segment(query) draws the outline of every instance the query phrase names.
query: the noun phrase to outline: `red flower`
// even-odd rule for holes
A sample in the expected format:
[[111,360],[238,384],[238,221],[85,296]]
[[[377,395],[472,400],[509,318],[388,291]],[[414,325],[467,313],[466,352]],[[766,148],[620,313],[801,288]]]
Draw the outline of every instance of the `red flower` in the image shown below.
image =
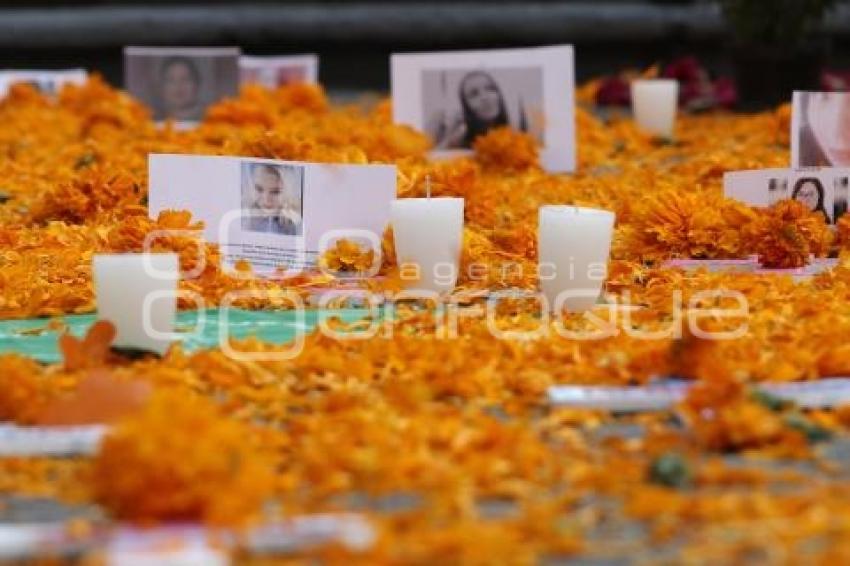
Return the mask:
[[723,107],[728,108],[733,106],[737,103],[738,97],[737,89],[734,81],[727,77],[720,77],[714,81],[714,95],[717,105]]
[[824,70],[821,74],[820,80],[821,90],[828,91],[845,91],[850,89],[850,71],[846,71]]
[[692,56],[687,56],[675,60],[668,65],[664,70],[662,76],[668,78],[674,78],[683,83],[689,83],[701,80],[705,74],[705,70],[701,66],[696,58]]
[[629,82],[620,76],[614,76],[606,79],[601,83],[596,94],[596,104],[603,106],[627,106],[631,104],[631,95]]

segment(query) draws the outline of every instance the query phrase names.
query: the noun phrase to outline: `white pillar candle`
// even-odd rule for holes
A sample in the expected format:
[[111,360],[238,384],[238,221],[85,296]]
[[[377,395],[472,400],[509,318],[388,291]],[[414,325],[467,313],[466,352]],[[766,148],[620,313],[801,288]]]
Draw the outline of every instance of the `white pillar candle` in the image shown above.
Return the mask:
[[452,291],[457,282],[463,235],[464,198],[441,197],[437,198],[414,198],[398,199],[392,202],[391,215],[397,261],[408,288],[443,293]]
[[559,205],[550,205],[539,208],[538,245],[540,287],[553,311],[565,308],[571,312],[581,312],[591,308],[597,301],[607,274],[607,266],[615,218],[615,213],[605,210]]
[[154,254],[96,254],[93,258],[93,276],[97,302],[98,318],[112,322],[117,330],[114,346],[147,350],[163,354],[172,341],[165,334],[173,334],[176,309],[176,294],[180,271],[178,255],[172,253]]
[[646,80],[635,80],[631,84],[632,107],[635,120],[642,129],[652,134],[662,137],[673,138],[674,127],[678,104],[679,88],[678,80],[670,79],[648,79]]

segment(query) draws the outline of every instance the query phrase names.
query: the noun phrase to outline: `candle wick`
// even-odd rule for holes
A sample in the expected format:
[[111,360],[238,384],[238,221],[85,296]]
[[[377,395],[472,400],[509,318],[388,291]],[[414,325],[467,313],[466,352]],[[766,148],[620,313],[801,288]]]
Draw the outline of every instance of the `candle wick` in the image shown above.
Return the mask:
[[429,200],[431,197],[431,178],[429,173],[427,176],[426,174],[426,195]]

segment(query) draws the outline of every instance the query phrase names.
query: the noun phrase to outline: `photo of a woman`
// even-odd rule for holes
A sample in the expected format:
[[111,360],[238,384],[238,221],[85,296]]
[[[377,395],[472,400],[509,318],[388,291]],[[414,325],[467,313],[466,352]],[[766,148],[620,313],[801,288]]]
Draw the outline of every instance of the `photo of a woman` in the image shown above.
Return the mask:
[[817,93],[813,92],[802,92],[795,95],[795,112],[799,112],[798,130],[794,135],[796,146],[796,167],[833,166],[850,166],[850,93],[840,92]]
[[130,93],[152,108],[154,120],[174,120],[179,127],[188,126],[202,119],[208,106],[224,98],[237,95],[239,85],[239,49],[222,47],[208,48],[146,47],[126,47],[124,51],[125,59],[125,84]]
[[242,228],[249,231],[291,236],[303,234],[303,168],[286,165],[275,165],[261,162],[257,163],[242,163],[242,201],[243,205]]
[[517,130],[531,133],[527,106],[538,106],[542,101],[542,76],[540,81],[528,80],[536,69],[502,69],[486,70],[473,70],[427,71],[423,73],[424,97],[423,101],[428,118],[426,128],[434,140],[436,149],[470,149],[476,138],[497,127],[510,126]]
[[804,177],[797,181],[792,192],[791,198],[803,203],[813,212],[822,212],[828,221],[829,217],[826,212],[824,198],[824,189],[819,179],[812,177]]
[[475,138],[487,132],[491,128],[508,125],[508,118],[503,93],[494,78],[489,74],[483,71],[476,71],[466,75],[460,84],[459,92],[464,122],[462,145],[466,147],[470,147]]
[[202,84],[202,76],[196,65],[190,58],[183,56],[172,56],[163,60],[159,67],[157,84],[159,88],[160,113],[162,117],[180,120],[197,120],[201,118],[204,109],[201,104],[200,99]]

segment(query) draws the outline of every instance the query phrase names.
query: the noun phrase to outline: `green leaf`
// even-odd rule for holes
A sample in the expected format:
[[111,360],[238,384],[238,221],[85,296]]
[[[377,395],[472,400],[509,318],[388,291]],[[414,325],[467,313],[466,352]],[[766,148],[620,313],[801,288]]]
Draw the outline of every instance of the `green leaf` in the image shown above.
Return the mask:
[[673,488],[681,488],[686,487],[691,484],[692,476],[688,463],[680,454],[674,453],[665,453],[655,459],[651,464],[649,470],[649,482]]
[[94,153],[87,152],[79,157],[74,166],[74,168],[78,170],[81,169],[86,168],[92,165],[96,162],[96,157]]
[[810,443],[816,443],[829,440],[833,436],[831,431],[815,423],[800,413],[794,413],[787,416],[784,423],[791,428],[796,430],[802,433]]
[[781,412],[794,407],[794,403],[776,396],[763,390],[755,389],[750,394],[751,398],[766,408],[774,412]]

